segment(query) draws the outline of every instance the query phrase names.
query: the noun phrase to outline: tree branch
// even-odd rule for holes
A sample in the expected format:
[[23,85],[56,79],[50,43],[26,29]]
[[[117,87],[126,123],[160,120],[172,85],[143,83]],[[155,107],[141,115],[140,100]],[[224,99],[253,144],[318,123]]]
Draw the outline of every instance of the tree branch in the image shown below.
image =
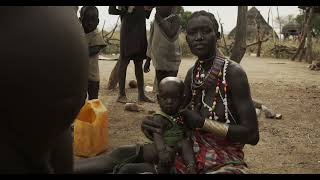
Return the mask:
[[266,38],[266,39],[252,43],[246,46],[247,48],[258,44],[261,42],[261,43],[264,42],[268,41],[269,39],[270,38]]
[[103,38],[107,44],[113,44],[109,42],[113,40],[119,41],[120,41],[120,40],[112,38],[116,29],[118,26],[118,22],[120,18],[120,15],[117,20],[115,25],[111,31],[106,34],[104,34],[104,31],[105,21],[104,21],[102,29],[102,34]]

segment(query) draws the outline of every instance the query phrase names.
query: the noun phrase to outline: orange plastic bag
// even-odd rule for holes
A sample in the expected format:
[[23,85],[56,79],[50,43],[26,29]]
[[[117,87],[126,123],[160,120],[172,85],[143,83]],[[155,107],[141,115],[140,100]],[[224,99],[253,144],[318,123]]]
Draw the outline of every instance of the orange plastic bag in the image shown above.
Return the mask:
[[108,146],[108,129],[107,125],[108,121],[107,116],[107,110],[104,106],[101,101],[97,99],[86,101],[85,105],[82,107],[74,124],[74,151],[75,155],[79,156],[90,157],[94,156],[106,150]]

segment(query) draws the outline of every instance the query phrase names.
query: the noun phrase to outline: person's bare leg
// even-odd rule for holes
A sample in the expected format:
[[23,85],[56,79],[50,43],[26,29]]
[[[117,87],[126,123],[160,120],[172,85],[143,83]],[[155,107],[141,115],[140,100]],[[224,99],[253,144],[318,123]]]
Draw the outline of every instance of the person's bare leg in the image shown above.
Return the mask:
[[154,143],[149,143],[151,144],[144,144],[142,148],[144,149],[142,149],[143,155],[143,162],[147,163],[151,163],[153,164],[158,163],[158,154]]
[[156,70],[156,77],[158,84],[156,85],[159,85],[160,81],[165,78],[170,76],[171,77],[177,77],[177,75],[178,71],[170,71],[160,70]]
[[158,85],[157,83],[158,87],[159,85],[159,84],[161,81],[163,79],[169,76],[169,75],[168,71],[160,70],[156,70],[156,77]]
[[128,163],[121,167],[117,173],[120,174],[130,174],[149,173],[153,174],[158,173],[156,172],[154,164],[158,164],[158,154],[156,149],[155,144],[151,143],[152,144],[145,144],[140,148],[142,148],[139,153],[141,157],[140,156],[139,161],[131,162],[133,163]]
[[178,71],[168,71],[168,76],[175,77],[177,77]]
[[155,169],[153,164],[147,163],[129,163],[120,168],[118,174],[155,174],[157,173]]
[[88,100],[94,99],[98,99],[99,90],[100,82],[98,81],[90,81],[89,79],[88,84]]
[[120,57],[119,70],[118,69],[119,83],[119,96],[117,100],[118,102],[125,103],[128,101],[127,96],[126,98],[125,87],[126,77],[127,67],[130,61],[131,60],[127,57]]
[[187,174],[195,174],[196,172],[196,161],[195,156],[193,150],[193,146],[191,141],[187,139],[183,139],[180,143],[181,152],[182,156],[184,162],[187,167]]
[[[133,169],[139,170],[140,174],[142,172],[147,172],[161,174],[169,174],[171,169],[171,166],[165,167],[160,165],[159,162],[158,153],[155,144],[151,143],[153,144],[145,144],[143,147],[143,158],[144,164],[135,164],[137,165],[132,164],[124,168],[123,172],[129,172]],[[157,164],[157,169],[155,169],[154,164]]]
[[134,145],[129,145],[127,146],[123,146],[119,147],[113,151],[102,154],[95,157],[88,158],[76,160],[74,164],[74,173],[79,174],[103,173],[113,173],[115,167],[120,164],[126,161],[128,161],[128,163],[134,163],[143,162],[143,158],[140,154],[142,149],[140,146]]
[[147,102],[154,103],[154,101],[150,99],[150,98],[145,95],[144,88],[144,79],[142,66],[143,62],[143,60],[134,60],[135,70],[135,75],[137,80],[138,88],[138,101],[142,101]]

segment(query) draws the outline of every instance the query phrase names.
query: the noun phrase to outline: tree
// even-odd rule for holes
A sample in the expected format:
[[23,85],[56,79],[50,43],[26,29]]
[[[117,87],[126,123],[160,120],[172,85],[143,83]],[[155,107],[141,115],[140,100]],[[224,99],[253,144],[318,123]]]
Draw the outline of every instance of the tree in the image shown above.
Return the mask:
[[312,20],[314,17],[314,8],[313,6],[309,8],[308,8],[304,14],[304,23],[303,21],[304,28],[302,34],[301,42],[300,43],[296,53],[292,58],[291,60],[295,60],[295,59],[299,54],[302,50],[302,55],[303,53],[302,49],[303,50],[304,49],[307,36],[308,36],[307,49],[306,58],[307,56],[307,61],[309,62],[311,61],[310,56],[312,48],[311,45],[311,38],[312,24]]
[[[314,36],[318,38],[320,37],[320,14],[315,14],[313,18],[313,23],[312,21],[313,27],[312,31]],[[301,14],[297,15],[294,19],[297,23],[302,24],[303,24],[304,18],[304,14]]]
[[307,33],[307,39],[306,56],[306,62],[310,63],[311,65],[312,61],[312,56],[311,58],[312,52],[312,37],[313,25],[313,21],[312,23],[314,16],[314,7],[313,7],[310,9],[309,16],[311,23],[308,23],[307,26],[309,26],[305,29],[309,30],[305,33]]
[[179,13],[179,15],[184,13],[184,9],[183,6],[177,6],[176,11],[178,15]]
[[184,32],[186,31],[186,27],[188,18],[192,15],[192,12],[188,11],[185,11],[183,7],[182,6],[178,6],[177,9],[177,14],[180,16],[181,20],[182,31]]
[[234,45],[232,49],[232,53],[230,59],[238,63],[240,63],[242,58],[244,55],[246,51],[246,45],[247,27],[247,15],[248,7],[246,6],[238,6],[238,11],[237,24],[236,28],[235,41]]
[[220,29],[221,38],[223,45],[225,53],[224,51],[224,53],[228,56],[230,55],[230,48],[228,48],[228,46],[226,42],[226,40],[224,35],[223,22],[222,24],[221,19],[218,12],[217,11],[218,21],[219,19]]

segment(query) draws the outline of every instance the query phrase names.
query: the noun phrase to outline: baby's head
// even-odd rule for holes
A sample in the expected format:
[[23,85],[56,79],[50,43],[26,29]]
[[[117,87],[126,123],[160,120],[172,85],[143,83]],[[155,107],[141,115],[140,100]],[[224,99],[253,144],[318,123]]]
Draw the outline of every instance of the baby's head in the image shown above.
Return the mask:
[[169,115],[173,115],[177,113],[180,109],[184,99],[184,85],[183,81],[176,77],[166,77],[160,81],[158,91],[157,97],[161,110],[165,113]]

